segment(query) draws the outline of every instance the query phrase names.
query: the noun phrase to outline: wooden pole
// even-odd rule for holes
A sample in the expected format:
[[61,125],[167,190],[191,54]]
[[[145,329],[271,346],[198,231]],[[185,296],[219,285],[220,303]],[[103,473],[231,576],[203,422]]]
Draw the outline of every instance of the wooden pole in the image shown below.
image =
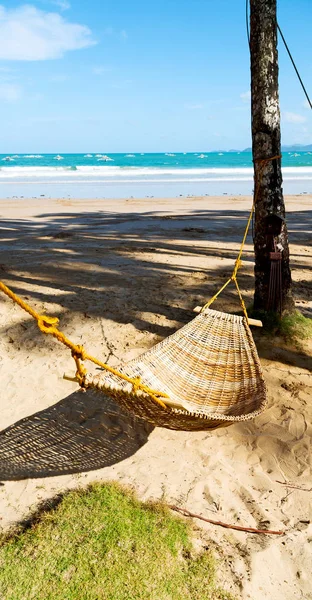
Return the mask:
[[[261,166],[259,160],[281,155],[280,117],[278,83],[278,68],[276,0],[250,0],[250,43],[251,65],[251,100],[252,122],[252,148],[253,152],[255,183]],[[268,218],[275,217],[282,219],[280,232],[273,237],[278,251],[282,252],[281,269],[281,285],[279,307],[281,313],[294,311],[294,303],[292,292],[287,226],[285,216],[285,208],[282,187],[281,158],[268,163],[263,172],[255,207],[254,243],[255,251],[255,285],[254,308],[267,311],[270,285],[270,273],[271,269],[270,252],[272,248],[268,239]]]

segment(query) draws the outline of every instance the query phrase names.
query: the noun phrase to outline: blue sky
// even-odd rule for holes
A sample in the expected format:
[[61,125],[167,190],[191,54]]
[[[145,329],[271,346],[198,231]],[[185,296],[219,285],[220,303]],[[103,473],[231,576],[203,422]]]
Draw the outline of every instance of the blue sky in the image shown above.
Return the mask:
[[[127,0],[33,0],[28,3],[12,0],[5,2],[0,0],[0,100],[2,119],[0,138],[0,152],[126,152],[189,151],[240,148],[250,145],[249,58],[245,27],[245,0]],[[280,91],[283,143],[312,143],[312,111],[307,106],[303,94],[284,49],[280,42]],[[306,85],[312,96],[312,43],[311,38],[312,0],[284,0],[279,2],[279,21],[297,62]]]

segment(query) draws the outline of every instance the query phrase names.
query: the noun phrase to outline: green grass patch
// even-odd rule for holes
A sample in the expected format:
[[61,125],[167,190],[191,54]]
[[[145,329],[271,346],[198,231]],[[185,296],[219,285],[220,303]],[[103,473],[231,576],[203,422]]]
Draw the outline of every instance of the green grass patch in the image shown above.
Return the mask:
[[292,342],[290,341],[296,342],[312,338],[312,319],[306,317],[298,311],[290,314],[286,314],[281,317],[276,313],[272,312],[258,311],[252,309],[248,312],[251,318],[261,319],[264,332],[271,335],[283,337],[287,341]]
[[190,525],[180,518],[172,515],[162,504],[143,504],[131,493],[114,484],[94,484],[86,489],[72,491],[66,494],[48,511],[41,511],[16,531],[2,538],[0,546],[0,600],[178,600],[231,600],[231,595],[216,587],[214,560],[211,553],[195,554],[191,541],[192,535]]
[[297,310],[294,314],[286,315],[281,318],[280,325],[280,331],[283,336],[290,339],[294,338],[301,339],[310,339],[312,336],[312,319],[307,318],[303,314],[298,311]]

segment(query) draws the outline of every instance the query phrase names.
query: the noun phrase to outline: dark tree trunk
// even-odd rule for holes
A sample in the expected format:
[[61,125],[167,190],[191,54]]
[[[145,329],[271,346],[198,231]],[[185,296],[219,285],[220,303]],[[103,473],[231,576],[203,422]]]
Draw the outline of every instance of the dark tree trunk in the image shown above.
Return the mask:
[[[259,160],[281,155],[279,98],[278,89],[278,66],[276,0],[250,0],[250,36],[251,70],[252,126],[252,142],[254,165],[255,189],[261,167]],[[294,310],[294,303],[291,290],[291,275],[289,263],[289,246],[282,186],[281,159],[277,159],[267,164],[262,173],[258,196],[255,205],[255,220],[254,235],[255,257],[255,286],[254,307],[258,309],[267,310],[270,285],[271,262],[270,258],[271,242],[268,236],[268,218],[274,215],[283,219],[281,230],[274,238],[277,248],[282,254],[279,269],[281,266],[281,287],[279,309],[282,312]]]

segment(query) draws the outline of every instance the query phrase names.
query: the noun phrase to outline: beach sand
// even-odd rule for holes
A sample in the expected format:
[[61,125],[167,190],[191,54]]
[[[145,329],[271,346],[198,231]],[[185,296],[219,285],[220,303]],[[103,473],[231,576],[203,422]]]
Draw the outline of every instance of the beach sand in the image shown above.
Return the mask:
[[[71,353],[53,339],[41,335],[34,321],[2,294],[0,298],[0,336],[1,430],[10,427],[0,438],[0,526],[5,528],[23,518],[41,502],[59,492],[96,480],[116,480],[134,487],[142,499],[161,498],[212,519],[242,525],[286,531],[284,536],[252,535],[194,521],[199,547],[213,547],[224,563],[218,574],[222,585],[245,600],[311,598],[312,536],[311,511],[311,427],[312,415],[311,344],[286,348],[282,340],[263,338],[255,331],[269,397],[268,409],[252,422],[243,422],[209,433],[176,432],[152,427],[127,415],[103,395],[78,391],[76,384],[62,379],[63,372],[75,373]],[[30,303],[36,310],[60,317],[62,329],[74,342],[83,343],[90,352],[114,365],[135,357],[193,318],[192,309],[210,297],[231,273],[252,199],[224,197],[134,200],[50,200],[44,199],[0,200],[1,230],[0,278]],[[293,275],[297,305],[308,316],[312,316],[312,198],[305,195],[287,197]],[[253,298],[253,251],[249,236],[239,280],[248,304]],[[224,310],[240,310],[234,288],[227,288],[214,307]]]

